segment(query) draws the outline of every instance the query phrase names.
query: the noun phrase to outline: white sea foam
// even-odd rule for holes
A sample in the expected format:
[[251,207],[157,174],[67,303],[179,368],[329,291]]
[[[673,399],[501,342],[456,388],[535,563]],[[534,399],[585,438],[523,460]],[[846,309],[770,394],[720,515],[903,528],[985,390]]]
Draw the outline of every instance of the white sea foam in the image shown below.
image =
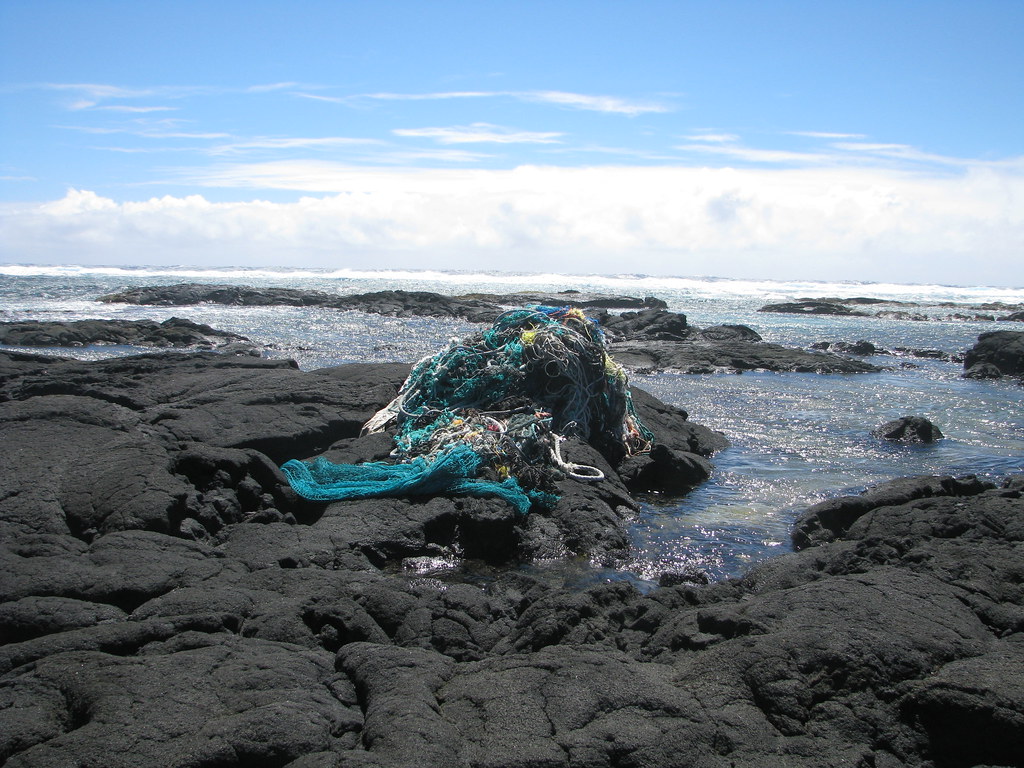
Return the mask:
[[0,275],[19,277],[41,276],[52,277],[98,276],[135,278],[146,277],[169,277],[210,282],[225,280],[349,281],[354,282],[434,283],[450,286],[532,287],[551,290],[571,288],[654,294],[661,292],[709,298],[738,298],[789,299],[801,297],[859,296],[926,303],[949,301],[971,303],[993,302],[1024,303],[1024,288],[891,283],[751,280],[709,277],[634,275],[627,274],[605,275],[596,274],[526,273],[487,271],[396,270],[269,268],[170,266],[10,265],[0,265]]

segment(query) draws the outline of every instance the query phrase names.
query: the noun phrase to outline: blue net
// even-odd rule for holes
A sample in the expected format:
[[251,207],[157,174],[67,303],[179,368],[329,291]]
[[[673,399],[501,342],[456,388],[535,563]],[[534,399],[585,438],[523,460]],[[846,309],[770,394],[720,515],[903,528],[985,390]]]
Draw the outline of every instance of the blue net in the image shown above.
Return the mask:
[[395,438],[394,461],[337,466],[321,458],[309,464],[292,460],[282,467],[294,490],[305,498],[321,501],[387,496],[454,494],[503,497],[524,513],[534,504],[550,506],[558,500],[553,482],[566,476],[595,481],[604,477],[599,469],[571,463],[561,457],[560,443],[570,436],[587,441],[612,461],[650,449],[654,438],[635,414],[624,370],[610,359],[601,328],[576,308],[535,306],[506,312],[482,333],[452,344],[416,364],[395,399],[366,423],[364,432],[393,431]]

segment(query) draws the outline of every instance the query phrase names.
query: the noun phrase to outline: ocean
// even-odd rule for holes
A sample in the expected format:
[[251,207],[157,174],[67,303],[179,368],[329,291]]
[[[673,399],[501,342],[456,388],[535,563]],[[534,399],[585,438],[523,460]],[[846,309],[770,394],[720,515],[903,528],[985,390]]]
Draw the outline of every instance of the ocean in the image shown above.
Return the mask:
[[[644,497],[631,528],[635,549],[628,559],[611,567],[585,562],[551,564],[565,582],[627,579],[646,589],[665,571],[697,568],[717,579],[740,574],[752,564],[790,549],[789,530],[797,513],[824,498],[855,493],[883,480],[918,474],[973,474],[992,479],[1024,469],[1024,387],[1010,380],[978,381],[962,379],[963,364],[946,360],[879,355],[865,359],[887,369],[879,373],[842,375],[755,372],[694,375],[667,373],[631,375],[631,382],[688,411],[692,420],[725,433],[732,445],[712,458],[716,469],[710,481],[683,498]],[[427,318],[400,319],[349,311],[286,307],[148,307],[98,303],[96,297],[129,287],[190,282],[302,288],[345,294],[388,289],[421,290],[448,293],[576,290],[662,298],[672,311],[685,313],[691,325],[745,324],[756,330],[766,341],[805,348],[817,342],[866,340],[884,349],[903,347],[962,354],[987,330],[1021,330],[1020,324],[956,319],[913,320],[890,318],[787,315],[757,312],[764,304],[807,297],[870,297],[918,305],[881,307],[947,318],[961,310],[943,304],[1024,303],[1024,289],[850,282],[762,281],[623,275],[514,274],[489,272],[389,271],[0,265],[0,320],[166,319],[175,315],[240,334],[268,347],[270,356],[294,359],[307,370],[355,361],[414,361],[479,328],[473,324]],[[873,438],[870,431],[893,418],[921,414],[939,426],[946,438],[931,445],[896,445]],[[101,346],[24,350],[89,359],[150,351],[131,347]]]

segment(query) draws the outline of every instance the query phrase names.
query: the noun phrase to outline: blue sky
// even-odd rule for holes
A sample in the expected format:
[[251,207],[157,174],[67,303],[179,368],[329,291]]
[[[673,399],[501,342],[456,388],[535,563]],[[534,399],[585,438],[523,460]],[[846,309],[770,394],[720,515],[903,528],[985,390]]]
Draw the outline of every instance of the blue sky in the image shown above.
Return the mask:
[[435,267],[1021,285],[1024,230],[1024,3],[1018,2],[391,2],[168,2],[4,0],[0,4],[0,259],[6,262]]

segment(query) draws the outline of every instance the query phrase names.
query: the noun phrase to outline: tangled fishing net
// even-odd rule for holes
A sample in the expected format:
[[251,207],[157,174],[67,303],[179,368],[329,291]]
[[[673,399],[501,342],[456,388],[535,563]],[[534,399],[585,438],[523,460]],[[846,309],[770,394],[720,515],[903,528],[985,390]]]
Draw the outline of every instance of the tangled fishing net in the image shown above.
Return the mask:
[[557,500],[554,482],[565,477],[594,482],[605,477],[598,468],[566,461],[560,446],[569,437],[584,439],[612,461],[649,450],[654,437],[638,419],[629,392],[626,372],[609,357],[601,328],[577,309],[538,306],[506,312],[488,330],[449,346],[416,364],[394,400],[365,423],[363,433],[396,430],[393,461],[346,465],[334,464],[321,457],[309,463],[292,460],[281,467],[295,491],[305,498],[321,501],[389,496],[448,494],[502,497],[524,513],[534,504],[551,507]]

